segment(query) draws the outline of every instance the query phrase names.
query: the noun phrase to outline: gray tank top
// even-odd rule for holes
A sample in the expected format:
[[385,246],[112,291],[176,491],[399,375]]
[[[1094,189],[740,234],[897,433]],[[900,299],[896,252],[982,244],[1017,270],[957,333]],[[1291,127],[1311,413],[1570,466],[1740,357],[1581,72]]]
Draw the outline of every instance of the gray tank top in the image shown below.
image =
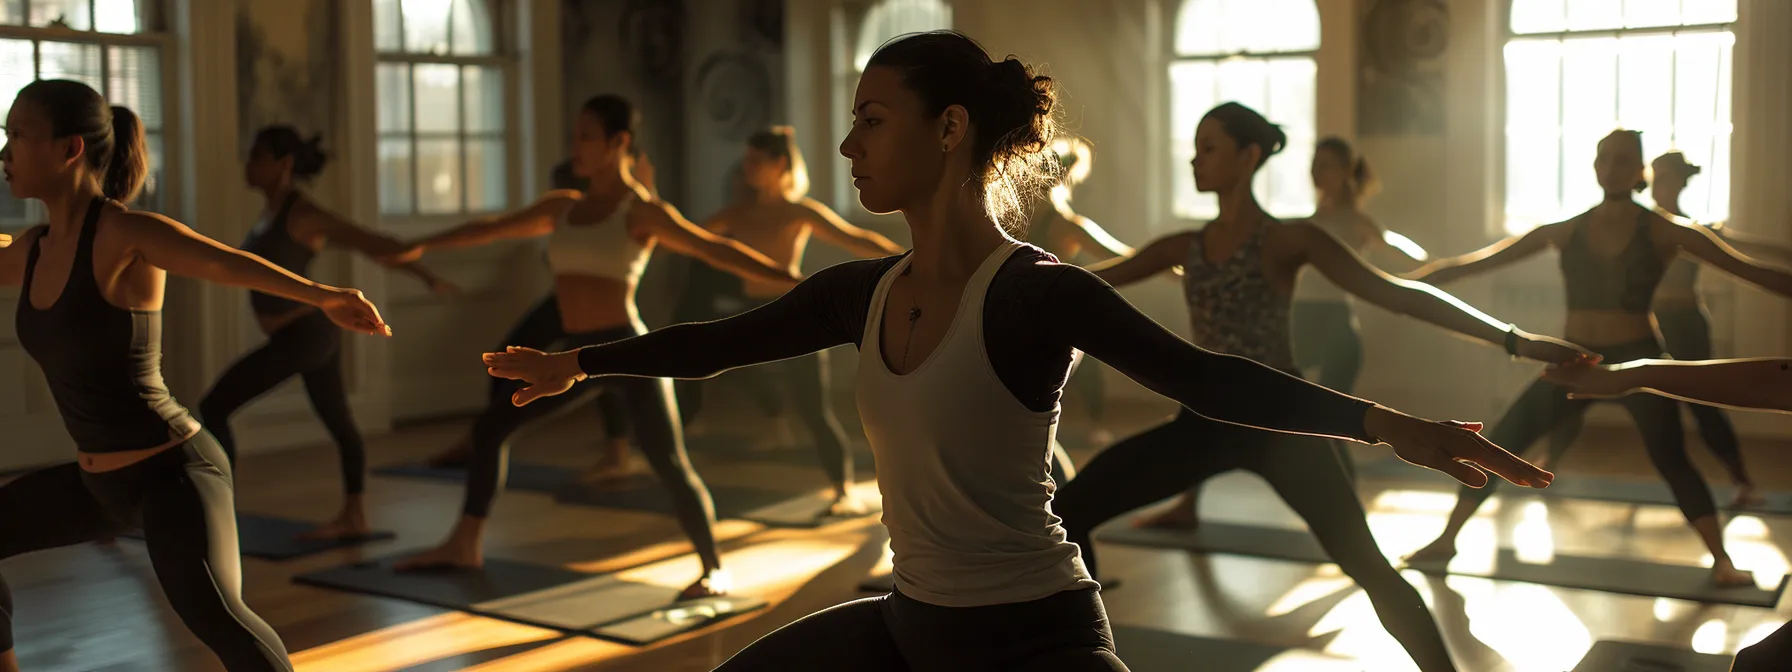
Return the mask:
[[1267,223],[1256,228],[1248,240],[1220,263],[1209,262],[1205,250],[1205,232],[1199,230],[1193,235],[1184,267],[1184,291],[1190,317],[1193,342],[1203,348],[1222,353],[1241,356],[1284,371],[1296,370],[1290,346],[1289,315],[1292,297],[1277,291],[1263,272],[1262,241],[1268,227],[1279,224]]

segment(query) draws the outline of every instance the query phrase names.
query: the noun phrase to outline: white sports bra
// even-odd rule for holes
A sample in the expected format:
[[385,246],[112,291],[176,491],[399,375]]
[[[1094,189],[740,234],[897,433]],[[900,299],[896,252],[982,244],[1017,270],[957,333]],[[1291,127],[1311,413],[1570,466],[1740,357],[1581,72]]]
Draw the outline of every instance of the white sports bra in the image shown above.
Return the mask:
[[638,280],[648,260],[648,249],[633,238],[628,231],[627,218],[637,196],[629,195],[623,198],[611,214],[598,222],[574,225],[567,221],[571,208],[562,213],[548,238],[547,251],[548,265],[555,274],[594,276],[629,282]]

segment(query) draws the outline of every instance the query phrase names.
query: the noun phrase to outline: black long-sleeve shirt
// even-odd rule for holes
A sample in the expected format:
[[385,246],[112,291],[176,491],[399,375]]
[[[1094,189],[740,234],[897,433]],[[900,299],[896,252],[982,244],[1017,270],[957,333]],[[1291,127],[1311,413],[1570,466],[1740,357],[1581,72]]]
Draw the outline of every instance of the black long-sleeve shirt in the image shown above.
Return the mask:
[[[990,364],[1005,387],[1028,409],[1045,412],[1057,403],[1076,349],[1100,360],[1148,388],[1209,419],[1273,430],[1372,441],[1362,426],[1369,403],[1246,359],[1208,351],[1190,344],[1140,312],[1107,283],[1080,267],[1062,264],[1042,250],[1030,246],[1014,253],[993,278],[984,306],[983,329]],[[845,344],[860,345],[877,283],[901,257],[846,262],[818,272],[775,301],[745,313],[718,321],[674,325],[634,338],[580,350],[581,369],[589,375],[625,375],[694,379],[707,378],[735,368],[790,358]]]

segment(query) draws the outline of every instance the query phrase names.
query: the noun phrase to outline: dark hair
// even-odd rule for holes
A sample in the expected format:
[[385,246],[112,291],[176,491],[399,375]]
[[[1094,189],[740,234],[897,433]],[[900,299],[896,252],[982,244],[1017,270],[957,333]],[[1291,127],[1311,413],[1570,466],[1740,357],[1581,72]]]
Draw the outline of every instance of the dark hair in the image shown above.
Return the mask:
[[1259,147],[1261,151],[1256,167],[1261,168],[1269,158],[1286,148],[1287,137],[1279,125],[1271,123],[1258,112],[1237,102],[1226,102],[1210,110],[1203,116],[1202,121],[1213,119],[1218,120],[1228,135],[1234,139],[1240,150],[1253,146]]
[[609,135],[625,132],[630,133],[630,141],[626,150],[632,154],[635,150],[635,135],[640,123],[640,114],[627,99],[615,94],[602,94],[590,98],[582,105],[582,111],[593,114],[599,121]]
[[809,178],[801,151],[796,141],[794,126],[780,125],[756,132],[746,140],[747,147],[761,151],[773,159],[782,158],[788,160],[788,169],[786,174],[785,197],[794,202],[807,194],[810,184]]
[[253,146],[265,150],[276,159],[293,158],[292,176],[297,179],[307,179],[319,175],[327,162],[328,156],[321,148],[322,134],[317,134],[308,139],[303,139],[297,129],[290,125],[280,124],[264,127],[256,134]]
[[[1607,140],[1622,138],[1626,140],[1636,148],[1640,164],[1643,150],[1643,145],[1641,137],[1641,131],[1621,128],[1617,128],[1599,141],[1601,145]],[[1633,192],[1639,193],[1645,191],[1650,183],[1645,177],[1639,179],[1632,187]]]
[[135,198],[141,190],[148,174],[146,142],[142,123],[136,114],[126,107],[109,105],[102,95],[86,84],[69,80],[37,80],[23,87],[16,96],[18,100],[27,101],[42,108],[50,120],[52,136],[58,138],[80,136],[84,142],[84,157],[88,166],[101,175],[101,190],[106,197],[125,203]]
[[1349,169],[1353,195],[1359,205],[1380,190],[1380,183],[1364,157],[1356,154],[1349,142],[1338,136],[1329,136],[1316,143],[1316,151],[1330,151],[1335,153]]
[[1683,153],[1677,150],[1672,150],[1656,158],[1651,164],[1651,168],[1660,171],[1655,166],[1662,165],[1673,168],[1680,177],[1690,178],[1701,173],[1703,168],[1686,160]]
[[585,180],[576,175],[572,167],[572,162],[568,160],[560,163],[553,167],[550,178],[550,184],[552,189],[563,189],[582,190],[586,188]]
[[919,95],[926,115],[937,116],[952,104],[964,107],[973,129],[971,150],[987,210],[998,222],[1024,220],[1022,211],[1032,192],[1051,182],[1060,169],[1057,158],[1046,152],[1055,130],[1056,93],[1053,78],[1036,74],[1029,66],[1013,56],[995,62],[979,43],[957,31],[935,31],[902,36],[885,43],[870,58],[866,67],[887,67],[898,71],[905,86]]

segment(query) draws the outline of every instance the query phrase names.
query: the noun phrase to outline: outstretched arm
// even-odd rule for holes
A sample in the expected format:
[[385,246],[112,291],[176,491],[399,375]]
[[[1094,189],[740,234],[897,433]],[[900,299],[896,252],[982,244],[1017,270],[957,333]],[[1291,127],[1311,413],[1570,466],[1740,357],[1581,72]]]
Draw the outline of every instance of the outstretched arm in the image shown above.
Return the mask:
[[1187,256],[1190,242],[1200,232],[1183,232],[1152,241],[1134,254],[1110,259],[1088,266],[1087,270],[1107,284],[1118,287],[1137,283],[1178,267],[1184,262]]
[[338,288],[318,283],[292,273],[257,256],[220,243],[197,233],[181,223],[153,213],[127,211],[117,216],[118,229],[125,237],[125,243],[136,256],[149,264],[175,274],[225,285],[241,287],[286,298],[322,309],[340,326],[367,334],[390,335],[391,331],[358,290]]
[[1553,224],[1535,228],[1521,236],[1512,237],[1471,253],[1455,257],[1436,260],[1410,273],[1404,275],[1405,279],[1439,285],[1486,272],[1508,265],[1542,252],[1549,247],[1550,227],[1557,226]]
[[1653,230],[1666,232],[1681,251],[1736,277],[1786,297],[1792,297],[1792,273],[1783,268],[1762,263],[1740,252],[1704,227],[1692,227],[1679,225],[1659,218]]
[[308,214],[309,223],[320,231],[329,243],[345,247],[370,258],[389,268],[407,273],[438,292],[452,288],[451,284],[422,265],[413,261],[394,263],[394,259],[404,256],[408,246],[399,240],[359,225],[333,212],[315,206]]
[[780,268],[767,256],[730,238],[720,236],[690,222],[668,203],[656,201],[637,204],[629,214],[631,226],[645,227],[658,241],[672,251],[697,259],[717,268],[747,279],[793,287],[801,279],[787,268]]
[[[428,250],[483,246],[503,239],[545,236],[552,232],[556,219],[581,196],[578,192],[570,190],[555,190],[545,195],[529,206],[517,211],[478,219],[432,235],[412,243],[411,250],[417,253]],[[415,254],[399,254],[386,257],[400,261],[411,261]]]
[[870,294],[890,259],[849,262],[824,269],[769,304],[723,320],[673,325],[637,337],[562,353],[548,354],[517,348],[484,356],[491,375],[530,382],[530,386],[513,397],[519,405],[568,390],[573,383],[588,376],[616,375],[689,379],[708,378],[731,369],[797,357],[831,347],[855,342],[862,334]]
[[0,286],[19,286],[23,284],[28,252],[35,240],[47,230],[47,225],[40,224],[27,229],[16,237],[0,233],[0,274]]
[[1372,267],[1333,237],[1310,223],[1290,224],[1277,231],[1277,235],[1288,236],[1298,253],[1296,263],[1310,263],[1338,287],[1392,312],[1417,318],[1462,336],[1502,348],[1512,347],[1512,354],[1550,363],[1565,363],[1596,356],[1558,340],[1529,334],[1501,322],[1429,284],[1398,279]]
[[825,205],[809,197],[798,203],[812,212],[811,221],[813,234],[823,241],[846,250],[861,258],[875,258],[901,254],[904,249],[882,235],[850,224]]
[[1759,358],[1697,361],[1639,360],[1611,366],[1552,367],[1545,372],[1545,378],[1570,389],[1572,397],[1591,398],[1616,397],[1635,392],[1650,392],[1689,402],[1723,406],[1746,410],[1766,410],[1792,413],[1792,358]]
[[1244,358],[1210,352],[1184,341],[1131,306],[1114,289],[1087,272],[1067,266],[1050,292],[1071,346],[1099,359],[1151,390],[1176,401],[1200,415],[1214,420],[1281,432],[1336,437],[1368,443],[1388,442],[1409,462],[1443,471],[1474,487],[1486,484],[1487,477],[1463,462],[1477,463],[1517,484],[1545,485],[1551,476],[1479,437],[1468,425],[1428,422],[1328,389]]

